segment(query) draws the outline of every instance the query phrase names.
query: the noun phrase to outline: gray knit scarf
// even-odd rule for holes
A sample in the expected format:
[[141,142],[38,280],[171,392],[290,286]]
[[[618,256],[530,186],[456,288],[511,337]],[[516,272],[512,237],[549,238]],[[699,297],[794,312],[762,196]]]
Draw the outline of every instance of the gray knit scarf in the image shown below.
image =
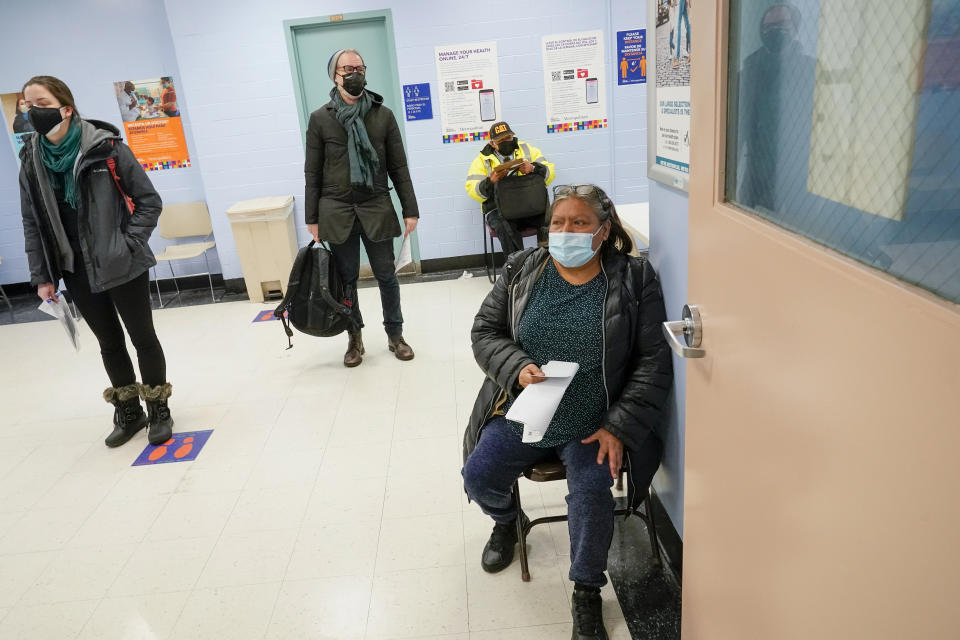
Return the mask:
[[370,95],[365,90],[356,103],[351,105],[346,103],[340,94],[338,87],[334,86],[330,93],[335,109],[336,118],[346,130],[348,139],[347,145],[350,168],[350,176],[351,184],[372,189],[374,177],[379,169],[379,159],[376,151],[369,139],[364,122],[364,118],[371,108],[373,103]]

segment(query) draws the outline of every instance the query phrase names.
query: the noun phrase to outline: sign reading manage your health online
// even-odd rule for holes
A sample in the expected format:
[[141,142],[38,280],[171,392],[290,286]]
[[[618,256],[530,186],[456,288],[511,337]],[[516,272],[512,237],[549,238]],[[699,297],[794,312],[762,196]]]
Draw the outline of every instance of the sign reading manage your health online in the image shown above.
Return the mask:
[[438,80],[438,102],[444,143],[468,142],[487,139],[489,127],[496,121],[501,119],[500,92],[496,41],[435,47],[435,58]]

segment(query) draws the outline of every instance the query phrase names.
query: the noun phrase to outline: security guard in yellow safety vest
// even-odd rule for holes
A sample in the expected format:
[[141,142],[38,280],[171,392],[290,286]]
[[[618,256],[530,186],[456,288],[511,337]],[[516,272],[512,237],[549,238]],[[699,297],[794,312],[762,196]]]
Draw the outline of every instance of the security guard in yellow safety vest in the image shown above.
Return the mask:
[[535,227],[542,229],[544,222],[542,215],[508,221],[503,219],[497,211],[494,201],[494,185],[508,173],[501,168],[502,163],[521,158],[525,162],[516,170],[522,174],[537,172],[543,176],[547,185],[555,179],[555,169],[552,163],[546,160],[539,149],[528,143],[519,140],[506,122],[496,122],[489,131],[490,142],[480,152],[471,164],[465,184],[465,188],[470,197],[482,203],[482,212],[488,225],[495,231],[499,239],[505,255],[523,249],[522,238],[518,229],[525,227]]

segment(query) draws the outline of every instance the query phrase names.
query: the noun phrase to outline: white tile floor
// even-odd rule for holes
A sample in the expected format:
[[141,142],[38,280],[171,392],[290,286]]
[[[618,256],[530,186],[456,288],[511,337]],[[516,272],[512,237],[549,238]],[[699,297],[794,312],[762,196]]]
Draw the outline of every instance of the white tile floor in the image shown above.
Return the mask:
[[[106,384],[94,339],[84,326],[82,353],[73,355],[55,323],[0,326],[0,639],[279,639],[416,638],[492,640],[567,638],[570,634],[569,546],[564,525],[537,526],[529,541],[533,582],[521,582],[518,561],[499,575],[484,574],[478,561],[492,522],[463,496],[460,477],[462,432],[482,377],[470,352],[469,331],[474,313],[490,286],[484,278],[404,285],[402,292],[407,338],[418,354],[413,362],[398,362],[386,349],[376,288],[359,291],[369,326],[365,332],[366,358],[357,370],[341,366],[345,338],[317,339],[298,334],[290,351],[278,322],[250,323],[261,305],[234,303],[158,311],[155,316],[175,390],[171,405],[179,431],[215,429],[197,461],[142,467],[129,466],[147,443],[144,433],[115,451],[102,446],[112,413],[99,397]],[[540,486],[523,481],[524,506],[531,516],[564,511],[564,485]],[[630,638],[612,588],[604,589],[606,623],[612,638]]]

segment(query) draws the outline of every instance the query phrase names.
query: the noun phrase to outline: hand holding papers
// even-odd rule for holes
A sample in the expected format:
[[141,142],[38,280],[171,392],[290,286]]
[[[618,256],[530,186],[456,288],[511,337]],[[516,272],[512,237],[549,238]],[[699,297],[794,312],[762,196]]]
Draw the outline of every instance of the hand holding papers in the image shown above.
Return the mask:
[[540,368],[546,377],[542,382],[528,385],[518,396],[506,414],[506,418],[524,425],[522,441],[528,443],[540,441],[544,436],[566,390],[579,368],[579,363],[551,361]]
[[79,352],[80,348],[79,341],[79,330],[71,311],[69,305],[59,292],[54,298],[49,298],[41,303],[38,309],[44,313],[58,319],[60,323],[63,327],[75,350]]
[[407,233],[404,237],[395,262],[395,272],[399,272],[403,267],[412,262],[411,243],[411,234]]

